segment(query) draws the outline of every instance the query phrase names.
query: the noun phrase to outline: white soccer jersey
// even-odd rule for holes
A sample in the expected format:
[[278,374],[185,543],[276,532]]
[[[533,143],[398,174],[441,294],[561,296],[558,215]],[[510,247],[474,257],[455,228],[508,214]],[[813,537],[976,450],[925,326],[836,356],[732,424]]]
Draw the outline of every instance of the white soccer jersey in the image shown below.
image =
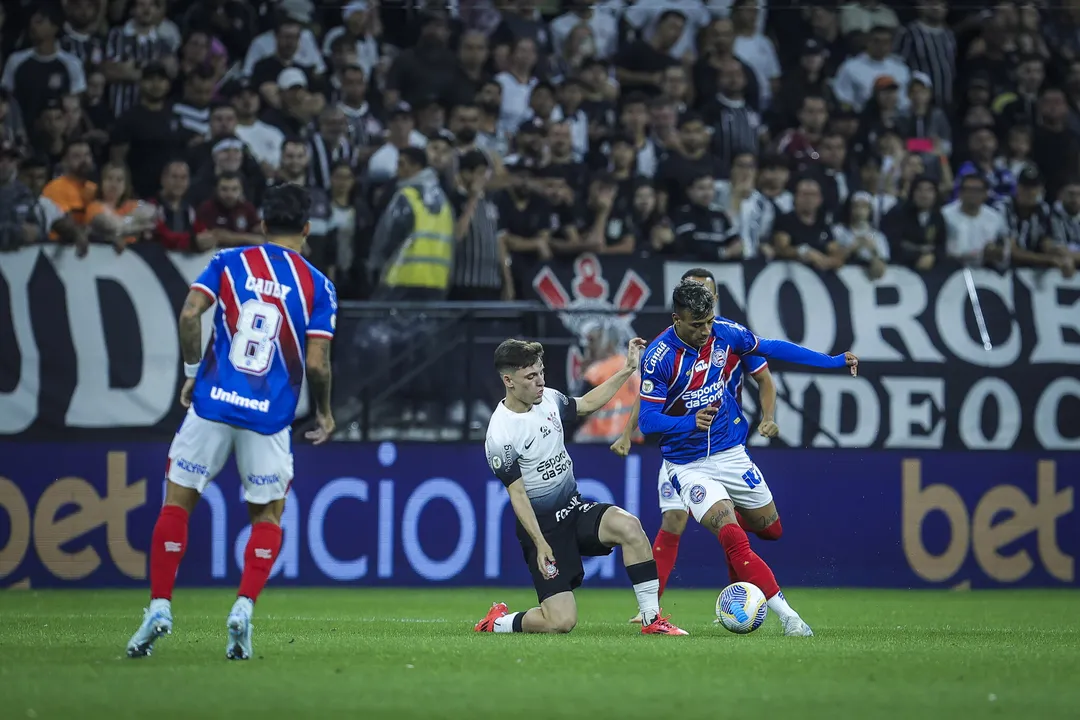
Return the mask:
[[493,473],[507,486],[522,477],[526,492],[538,517],[563,509],[578,492],[572,461],[564,445],[564,427],[566,423],[575,423],[577,415],[576,400],[550,388],[546,388],[541,402],[524,413],[516,413],[508,409],[500,402],[490,419],[486,439],[486,452],[488,463]]

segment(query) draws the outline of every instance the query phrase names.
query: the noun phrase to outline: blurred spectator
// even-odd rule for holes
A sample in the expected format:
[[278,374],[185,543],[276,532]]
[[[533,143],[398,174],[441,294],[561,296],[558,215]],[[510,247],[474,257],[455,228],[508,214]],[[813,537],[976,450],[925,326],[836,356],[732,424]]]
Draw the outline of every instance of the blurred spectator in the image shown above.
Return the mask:
[[1054,241],[1052,223],[1053,212],[1049,204],[1042,199],[1044,189],[1041,176],[1033,166],[1023,170],[1018,177],[1017,188],[1013,197],[1002,200],[997,208],[1005,218],[1011,245],[1008,249],[1010,266],[1057,267],[1067,277],[1075,273],[1075,266],[1071,257],[1053,252]]
[[84,228],[88,221],[86,214],[90,204],[95,199],[98,185],[90,179],[96,171],[88,142],[77,140],[68,144],[63,153],[61,164],[62,174],[45,185],[42,195],[52,201],[62,214],[69,215],[77,227]]
[[683,115],[679,121],[679,147],[669,152],[659,165],[655,183],[658,193],[658,204],[662,210],[679,208],[688,202],[687,191],[693,179],[709,174],[715,177],[721,175],[721,168],[717,157],[709,151],[710,135],[702,117],[698,114],[692,112]]
[[875,83],[880,77],[886,76],[895,81],[900,92],[901,107],[906,107],[907,99],[907,86],[910,79],[910,70],[899,57],[891,54],[893,43],[893,29],[879,25],[870,31],[865,52],[849,59],[839,68],[832,88],[838,101],[849,105],[858,111],[862,111],[872,96]]
[[354,172],[347,163],[339,162],[332,168],[329,193],[329,214],[325,229],[327,254],[322,264],[318,264],[318,258],[312,258],[318,267],[322,267],[338,288],[340,298],[367,299],[372,291],[363,263],[369,255],[371,247],[371,235],[374,225],[373,213],[359,191]]
[[771,236],[777,212],[776,206],[757,189],[757,158],[751,153],[743,153],[734,157],[730,181],[716,181],[715,205],[726,212],[742,242],[742,253],[744,258],[753,258],[757,256],[762,242]]
[[304,27],[304,20],[284,13],[278,19],[275,28],[256,37],[247,50],[243,66],[243,75],[250,77],[270,106],[276,106],[274,81],[286,68],[296,68],[314,77],[324,75],[326,67],[312,31]]
[[1038,113],[1039,94],[1046,78],[1046,71],[1043,59],[1035,54],[1019,58],[1019,63],[1015,70],[1015,87],[1009,91],[999,95],[992,101],[992,108],[998,117],[998,127],[1002,130],[1007,131],[1017,125],[1035,125]]
[[158,6],[163,4],[163,0],[134,0],[131,19],[122,26],[112,28],[107,39],[105,57],[102,70],[109,85],[109,101],[114,117],[118,118],[131,108],[136,106],[139,100],[139,87],[143,68],[153,63],[162,63],[170,77],[176,77],[178,67],[174,51],[168,39],[162,36],[157,29]]
[[384,182],[394,177],[397,172],[400,152],[408,147],[423,148],[428,144],[426,138],[415,130],[412,108],[406,103],[400,103],[391,110],[389,116],[388,130],[385,141],[379,149],[372,154],[367,167],[367,173],[370,180],[376,183]]
[[766,256],[774,254],[778,258],[798,260],[820,271],[833,270],[843,265],[845,252],[836,240],[823,208],[823,196],[819,181],[805,176],[796,182],[794,196],[794,210],[777,219],[772,242],[773,251],[765,251]]
[[959,198],[948,204],[942,209],[947,231],[947,252],[949,257],[965,265],[979,266],[996,261],[1004,244],[1009,241],[1007,224],[1000,212],[986,203],[989,197],[989,185],[984,175],[974,173],[959,177]]
[[[385,100],[388,107],[395,107],[400,101],[415,105],[425,98],[449,93],[455,86],[459,71],[454,53],[448,48],[450,31],[446,18],[442,15],[425,14],[420,21],[420,37],[416,45],[403,51],[394,61],[389,70],[386,80]],[[445,99],[453,102],[454,97],[450,96]]]
[[798,125],[790,129],[780,136],[776,145],[776,151],[790,157],[798,167],[803,168],[819,161],[820,156],[816,148],[821,142],[829,120],[828,106],[824,96],[812,94],[805,94],[799,106],[796,115]]
[[890,257],[890,249],[885,234],[877,229],[873,223],[875,198],[864,190],[853,194],[838,224],[833,230],[834,239],[843,250],[848,262],[865,266],[868,276],[875,280],[883,276]]
[[486,189],[491,169],[483,153],[474,150],[461,156],[453,192],[449,195],[456,217],[454,230],[455,248],[449,300],[458,301],[510,300],[514,298],[514,289],[506,246],[502,233],[498,205],[486,195]]
[[1052,223],[1055,246],[1052,250],[1057,254],[1071,258],[1074,263],[1080,263],[1080,180],[1074,176],[1066,181],[1060,195],[1060,199],[1054,204]]
[[734,60],[725,60],[721,66],[719,78],[719,91],[715,98],[704,106],[702,113],[706,123],[713,127],[713,150],[718,159],[720,177],[729,178],[732,159],[737,154],[748,152],[757,154],[762,134],[766,131],[759,114],[748,106],[745,98],[746,86],[746,71],[742,64]]
[[215,243],[213,235],[197,217],[195,207],[188,201],[187,196],[190,185],[190,171],[187,163],[181,160],[173,160],[166,165],[162,173],[160,190],[152,202],[158,209],[157,222],[151,237],[156,242],[167,249],[186,251],[202,251],[212,249]]
[[1040,94],[1038,112],[1038,120],[1033,132],[1032,157],[1035,164],[1043,175],[1047,197],[1054,199],[1071,176],[1075,175],[1080,167],[1080,141],[1068,128],[1068,107],[1064,92],[1058,87],[1045,87]]
[[751,68],[757,80],[758,101],[756,108],[763,113],[769,109],[774,95],[780,89],[781,68],[779,59],[772,41],[763,33],[758,21],[760,13],[759,0],[734,0],[731,16],[735,33],[734,54]]
[[958,197],[962,180],[969,175],[976,174],[983,178],[989,190],[988,201],[997,202],[1012,195],[1015,189],[1016,181],[1012,172],[1006,167],[999,165],[995,162],[998,146],[997,138],[993,126],[970,127],[967,138],[968,161],[961,165],[956,175],[956,188],[953,196]]
[[822,198],[824,213],[830,218],[846,203],[849,196],[856,188],[847,171],[848,151],[847,144],[843,136],[835,132],[825,134],[820,145],[820,162],[810,168],[807,174],[816,179]]
[[195,31],[199,31],[220,39],[231,58],[238,58],[244,55],[253,44],[257,21],[255,8],[242,0],[195,0],[187,9],[180,24],[185,36]]
[[922,0],[917,6],[918,19],[908,24],[898,33],[896,54],[912,69],[912,80],[918,73],[926,79],[924,86],[934,91],[933,99],[938,108],[946,109],[952,107],[954,86],[957,75],[957,44],[954,32],[945,25],[949,7],[945,0]]
[[948,117],[944,110],[934,104],[934,88],[930,76],[920,71],[914,71],[908,86],[908,107],[900,112],[895,127],[907,141],[908,149],[914,152],[933,152],[948,156],[952,154],[952,131]]
[[856,45],[863,40],[863,36],[872,35],[873,31],[879,28],[894,30],[900,25],[896,13],[886,4],[877,0],[857,0],[841,5],[839,15],[839,24],[841,33],[845,36],[854,36],[853,41]]
[[[616,76],[624,96],[633,93],[643,93],[651,97],[659,94],[664,72],[667,68],[678,64],[680,56],[672,54],[672,50],[680,40],[687,26],[686,16],[677,10],[666,10],[660,13],[653,32],[648,40],[639,40],[629,45],[615,58]],[[643,3],[639,2],[635,7],[639,7]]]
[[215,190],[214,195],[197,207],[196,220],[210,232],[215,246],[230,247],[262,244],[264,235],[259,231],[260,221],[255,205],[244,199],[243,180],[236,171],[224,171],[215,178]]
[[910,192],[904,196],[904,201],[889,212],[882,221],[882,228],[890,245],[890,256],[892,260],[922,272],[930,271],[944,259],[947,230],[939,205],[937,184],[930,178],[923,176],[912,181]]
[[276,80],[276,84],[268,82],[263,85],[262,98],[271,106],[263,112],[263,120],[276,127],[287,135],[305,138],[311,134],[313,122],[325,104],[325,100],[320,94],[310,92],[308,78],[302,69],[291,67],[281,71]]
[[278,128],[259,119],[261,98],[255,85],[247,78],[241,78],[226,87],[225,92],[236,112],[236,125],[235,134],[241,139],[248,151],[258,164],[266,177],[272,177],[276,172],[280,164],[281,148],[286,135]]
[[101,30],[100,14],[101,4],[95,0],[70,0],[64,4],[65,20],[59,40],[60,49],[74,56],[82,63],[84,68],[92,68],[101,64],[105,57],[106,35]]
[[112,239],[118,252],[127,245],[138,241],[141,231],[149,228],[140,224],[138,229],[125,225],[125,232],[114,234],[115,221],[133,217],[140,204],[133,196],[129,169],[124,165],[108,163],[101,169],[101,181],[97,191],[95,200],[88,205],[86,212],[86,221],[94,233],[103,235],[105,239]]
[[553,20],[550,26],[552,43],[555,54],[561,55],[567,42],[574,31],[583,26],[590,31],[587,47],[581,51],[585,54],[605,60],[612,58],[617,50],[618,40],[618,20],[612,13],[594,8],[589,0],[569,0],[566,4],[569,11]]
[[635,247],[635,237],[631,214],[628,205],[616,203],[618,184],[615,178],[605,172],[595,176],[589,186],[586,204],[578,218],[578,231],[583,247],[586,251],[602,254],[631,254]]
[[21,154],[13,144],[0,142],[0,252],[16,251],[25,245],[37,242],[40,232],[31,211],[35,202],[35,197],[29,188],[18,179],[18,164],[21,159]]
[[322,50],[324,56],[331,56],[333,46],[341,38],[345,39],[354,51],[356,65],[364,71],[366,77],[372,76],[380,62],[381,54],[379,35],[381,30],[378,20],[378,7],[372,8],[366,0],[353,0],[342,9],[343,25],[329,29],[323,39]]
[[535,41],[527,37],[515,41],[511,48],[505,71],[498,73],[494,78],[501,88],[501,102],[499,120],[500,127],[507,132],[515,132],[529,114],[531,95],[541,80],[535,75],[538,57]]
[[679,255],[689,261],[721,261],[738,260],[743,257],[743,244],[737,229],[726,211],[714,204],[716,189],[714,176],[705,172],[692,180],[687,192],[687,203],[676,210],[673,216],[673,228]]
[[170,90],[170,81],[165,67],[160,63],[150,63],[142,71],[138,104],[125,112],[116,123],[111,133],[112,144],[110,154],[111,162],[128,164],[131,169],[133,188],[138,197],[148,197],[156,191],[165,163],[183,155],[187,144],[180,128],[179,120],[167,102]]
[[[23,118],[38,118],[49,100],[68,94],[80,94],[86,90],[86,80],[82,64],[77,57],[61,49],[58,40],[59,33],[64,21],[62,11],[57,4],[44,3],[35,7],[29,19],[28,36],[32,47],[14,53],[6,60],[0,82],[0,87],[9,92],[17,102]],[[145,3],[151,0],[140,0]]]
[[311,185],[328,190],[330,183],[331,169],[339,163],[343,162],[351,166],[355,156],[355,151],[349,138],[347,118],[339,106],[327,106],[319,116],[317,132],[313,134],[309,142],[309,153],[313,161],[311,168]]
[[519,164],[506,167],[509,173],[507,190],[497,201],[501,226],[505,234],[507,248],[510,254],[515,284],[515,294],[520,296],[527,280],[527,272],[537,261],[546,262],[552,258],[551,237],[553,227],[551,206],[543,197],[532,190],[530,186],[533,174],[530,168]]
[[376,227],[370,259],[370,267],[380,279],[375,298],[383,300],[443,300],[447,298],[451,284],[451,269],[454,252],[454,221],[450,202],[441,188],[434,172],[428,167],[425,152],[418,148],[406,148],[401,151],[398,162],[397,189]]

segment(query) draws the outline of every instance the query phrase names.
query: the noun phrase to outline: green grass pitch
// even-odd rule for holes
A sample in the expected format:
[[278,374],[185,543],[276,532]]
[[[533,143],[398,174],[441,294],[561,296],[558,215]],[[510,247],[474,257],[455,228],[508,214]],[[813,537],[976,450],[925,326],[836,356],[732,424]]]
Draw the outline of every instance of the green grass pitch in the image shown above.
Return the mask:
[[792,590],[787,597],[818,634],[808,639],[782,637],[775,616],[751,636],[733,636],[712,623],[715,592],[673,589],[664,597],[666,608],[691,637],[645,637],[625,622],[636,609],[632,592],[582,589],[578,594],[581,620],[571,636],[480,635],[471,628],[494,599],[523,610],[535,598],[529,590],[424,590],[282,589],[270,587],[259,602],[254,625],[255,659],[241,664],[224,660],[225,618],[234,594],[227,590],[179,590],[174,600],[175,634],[160,640],[152,658],[128,660],[122,650],[141,617],[145,591],[0,591],[0,718],[417,718],[582,719],[767,717],[776,720],[795,718],[1040,718],[1080,718],[1080,593],[1072,591],[995,591],[975,592]]

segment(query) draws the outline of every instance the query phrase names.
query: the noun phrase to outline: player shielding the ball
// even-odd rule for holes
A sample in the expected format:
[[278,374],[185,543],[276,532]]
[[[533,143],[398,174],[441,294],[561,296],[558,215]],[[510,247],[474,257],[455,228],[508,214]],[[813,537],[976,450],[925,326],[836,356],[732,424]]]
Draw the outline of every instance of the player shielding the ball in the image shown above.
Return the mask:
[[505,603],[496,603],[474,629],[481,632],[569,633],[576,625],[578,616],[574,593],[584,578],[582,557],[607,555],[617,546],[622,546],[624,563],[640,607],[642,634],[687,635],[661,615],[658,599],[658,575],[650,544],[637,517],[613,505],[582,500],[565,443],[566,426],[605,406],[637,369],[645,342],[637,337],[629,342],[625,368],[580,398],[572,398],[545,386],[543,347],[539,343],[510,339],[500,344],[495,353],[495,366],[505,386],[505,397],[494,412],[489,423],[485,448],[490,469],[506,486],[517,522],[517,533],[541,605],[524,612],[510,613]]
[[729,569],[739,581],[749,582],[762,590],[770,607],[780,618],[785,636],[811,636],[811,629],[786,601],[769,566],[753,551],[735,513],[736,506],[752,527],[767,528],[778,521],[771,491],[745,449],[748,425],[730,385],[731,374],[743,357],[757,355],[822,368],[847,368],[854,376],[859,360],[850,352],[831,357],[785,341],[761,339],[737,323],[715,317],[715,295],[705,285],[687,278],[673,290],[673,325],[650,344],[643,363],[639,425],[645,435],[658,435],[668,481],[692,517],[716,535],[724,549]]
[[[188,411],[169,449],[164,503],[154,528],[150,549],[150,605],[126,649],[129,658],[149,655],[157,638],[172,632],[171,598],[178,568],[187,546],[189,517],[205,489],[234,451],[252,526],[237,598],[227,619],[227,659],[247,660],[252,656],[251,625],[252,609],[271,572],[282,543],[281,515],[294,473],[290,434],[305,374],[316,404],[318,428],[306,436],[317,444],[327,441],[334,428],[330,402],[330,342],[334,334],[337,305],[335,286],[299,254],[309,227],[310,195],[303,187],[287,184],[269,189],[264,198],[263,227],[267,245],[221,250],[192,285],[178,321],[186,378],[179,400]],[[216,304],[211,342],[202,358],[201,315]]]

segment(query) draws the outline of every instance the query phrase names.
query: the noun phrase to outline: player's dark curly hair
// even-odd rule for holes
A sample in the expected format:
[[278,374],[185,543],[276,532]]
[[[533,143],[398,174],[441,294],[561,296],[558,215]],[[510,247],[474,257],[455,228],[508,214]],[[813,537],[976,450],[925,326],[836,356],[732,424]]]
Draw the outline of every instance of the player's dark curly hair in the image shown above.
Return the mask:
[[714,311],[715,299],[706,286],[696,281],[687,279],[680,282],[673,292],[672,297],[673,306],[676,314],[686,309],[694,319],[706,317]]
[[688,270],[681,275],[681,280],[686,280],[694,278],[706,278],[711,279],[715,283],[715,278],[712,272],[704,268],[696,267]]
[[284,183],[265,190],[263,201],[263,217],[268,235],[297,235],[303,232],[308,221],[311,203],[310,192],[305,188],[292,183]]
[[542,360],[544,353],[543,345],[538,342],[531,342],[512,338],[504,341],[497,347],[494,356],[494,365],[499,374],[511,373],[517,370],[529,367]]

